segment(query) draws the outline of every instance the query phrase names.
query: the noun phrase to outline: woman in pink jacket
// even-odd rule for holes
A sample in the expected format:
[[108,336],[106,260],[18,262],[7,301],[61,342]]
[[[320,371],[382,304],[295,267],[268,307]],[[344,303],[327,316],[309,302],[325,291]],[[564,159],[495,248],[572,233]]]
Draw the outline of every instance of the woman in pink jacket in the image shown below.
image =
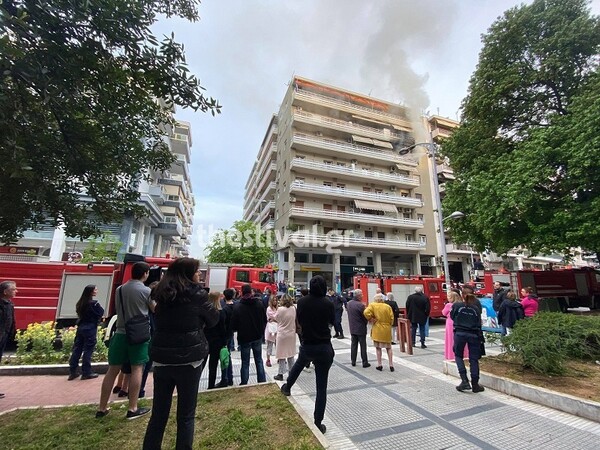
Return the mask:
[[532,287],[525,287],[521,289],[521,304],[524,310],[524,314],[526,318],[534,316],[538,312],[539,306],[539,301],[537,295],[535,295]]
[[[448,302],[444,306],[442,313],[446,318],[445,329],[444,354],[445,359],[454,361],[455,357],[454,352],[454,324],[452,318],[450,317],[450,313],[453,303],[462,301],[461,296],[457,293],[451,290],[448,295]],[[464,357],[468,359],[468,349],[466,346],[464,352]]]

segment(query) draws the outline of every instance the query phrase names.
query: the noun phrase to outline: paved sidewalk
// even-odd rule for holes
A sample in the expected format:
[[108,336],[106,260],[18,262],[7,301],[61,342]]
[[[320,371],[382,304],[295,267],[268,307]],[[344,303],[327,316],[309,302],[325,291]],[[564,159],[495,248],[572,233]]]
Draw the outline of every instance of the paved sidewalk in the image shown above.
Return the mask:
[[[396,371],[391,374],[384,356],[384,372],[376,372],[374,348],[369,348],[370,368],[354,367],[350,365],[350,339],[333,340],[336,355],[329,379],[328,402],[324,422],[328,428],[325,436],[331,449],[507,449],[596,449],[600,440],[600,424],[488,390],[479,394],[457,392],[454,387],[458,383],[457,379],[442,374],[443,324],[431,326],[431,334],[427,341],[428,349],[416,348],[413,356],[402,355],[396,345],[394,349]],[[0,392],[6,392],[6,398],[0,400],[0,413],[16,408],[88,403],[97,404],[102,379],[67,381],[66,376],[1,376],[0,381]],[[292,399],[301,409],[306,421],[312,422],[315,392],[314,373],[303,372],[292,390]],[[233,352],[236,386],[239,382],[239,352]],[[266,369],[268,378],[272,379],[277,370],[275,365]],[[201,391],[207,387],[207,369],[199,386]],[[152,396],[152,377],[148,377],[147,395]],[[256,381],[254,368],[251,362],[250,384]]]

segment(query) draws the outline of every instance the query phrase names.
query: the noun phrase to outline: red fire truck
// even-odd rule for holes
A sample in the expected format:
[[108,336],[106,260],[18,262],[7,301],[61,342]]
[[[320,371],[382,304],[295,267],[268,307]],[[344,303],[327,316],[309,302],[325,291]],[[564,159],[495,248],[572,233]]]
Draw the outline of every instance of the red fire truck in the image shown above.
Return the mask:
[[483,278],[475,282],[475,286],[478,293],[485,295],[493,293],[493,283],[498,280],[502,285],[511,287],[518,294],[523,287],[532,286],[539,298],[556,298],[562,309],[580,307],[588,307],[592,309],[600,309],[600,271],[590,268],[574,268],[572,269],[559,269],[542,271],[530,270],[522,270],[503,273],[485,272]]
[[363,290],[363,301],[368,304],[372,299],[378,288],[386,293],[390,292],[394,295],[394,299],[401,311],[405,311],[407,297],[414,292],[415,287],[420,286],[423,290],[424,294],[430,298],[431,306],[430,318],[439,318],[443,317],[442,312],[444,305],[447,301],[446,284],[444,278],[436,278],[428,276],[415,276],[411,277],[399,276],[355,276],[353,280],[354,288]]
[[[174,259],[169,258],[153,257],[131,254],[126,254],[123,263],[95,264],[77,264],[60,262],[44,263],[0,261],[0,280],[11,280],[17,282],[18,294],[13,300],[15,307],[16,329],[25,329],[29,323],[56,321],[57,328],[73,325],[76,321],[75,305],[86,285],[95,284],[98,289],[97,299],[106,312],[107,317],[114,315],[114,296],[116,288],[131,279],[131,266],[138,261],[146,261],[151,267],[147,285],[160,279],[161,273]],[[265,272],[273,279],[273,270],[238,267],[244,274],[238,275],[237,266],[227,267],[228,276],[224,280],[225,284],[217,291],[225,287],[237,287],[249,282],[254,288],[263,290],[266,286],[276,289],[275,285],[259,281],[266,279],[267,275],[254,275],[254,273]],[[213,287],[206,283],[207,287]]]

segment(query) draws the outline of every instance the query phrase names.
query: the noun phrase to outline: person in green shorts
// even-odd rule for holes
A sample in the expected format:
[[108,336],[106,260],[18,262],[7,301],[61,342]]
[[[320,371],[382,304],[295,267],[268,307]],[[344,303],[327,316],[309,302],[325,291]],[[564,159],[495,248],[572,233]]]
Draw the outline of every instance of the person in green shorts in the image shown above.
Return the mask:
[[149,361],[148,353],[149,341],[136,345],[132,345],[127,342],[125,331],[125,323],[131,318],[139,314],[148,315],[149,311],[154,311],[154,303],[150,297],[151,289],[144,284],[149,275],[150,266],[144,262],[136,262],[132,268],[132,279],[117,289],[115,300],[116,311],[124,311],[124,314],[118,314],[116,325],[116,331],[110,341],[108,359],[109,367],[102,384],[100,402],[96,414],[97,419],[105,416],[109,413],[108,402],[115,380],[119,373],[123,364],[127,362],[131,363],[131,372],[128,392],[129,406],[126,416],[128,420],[138,418],[151,411],[147,408],[138,408],[138,402],[140,387],[144,365]]

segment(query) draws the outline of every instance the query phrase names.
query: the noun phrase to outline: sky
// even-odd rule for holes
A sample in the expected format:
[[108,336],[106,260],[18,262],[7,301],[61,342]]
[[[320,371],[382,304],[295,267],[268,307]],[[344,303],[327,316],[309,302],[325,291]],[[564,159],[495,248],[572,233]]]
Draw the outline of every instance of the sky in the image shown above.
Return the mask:
[[[160,20],[153,29],[158,35],[174,33],[177,41],[183,43],[189,68],[198,77],[208,96],[218,99],[223,111],[217,116],[179,109],[175,117],[190,122],[193,142],[190,171],[196,203],[191,250],[191,256],[201,258],[213,231],[230,228],[234,221],[242,219],[245,186],[271,117],[277,111],[292,77],[297,75],[395,103],[401,103],[424,113],[437,114],[459,121],[461,101],[467,94],[469,80],[476,67],[481,46],[481,37],[504,11],[525,2],[509,0],[236,0],[203,0],[199,9],[201,20],[193,23],[178,19]],[[600,0],[592,0],[592,10],[596,14],[600,13]]]

